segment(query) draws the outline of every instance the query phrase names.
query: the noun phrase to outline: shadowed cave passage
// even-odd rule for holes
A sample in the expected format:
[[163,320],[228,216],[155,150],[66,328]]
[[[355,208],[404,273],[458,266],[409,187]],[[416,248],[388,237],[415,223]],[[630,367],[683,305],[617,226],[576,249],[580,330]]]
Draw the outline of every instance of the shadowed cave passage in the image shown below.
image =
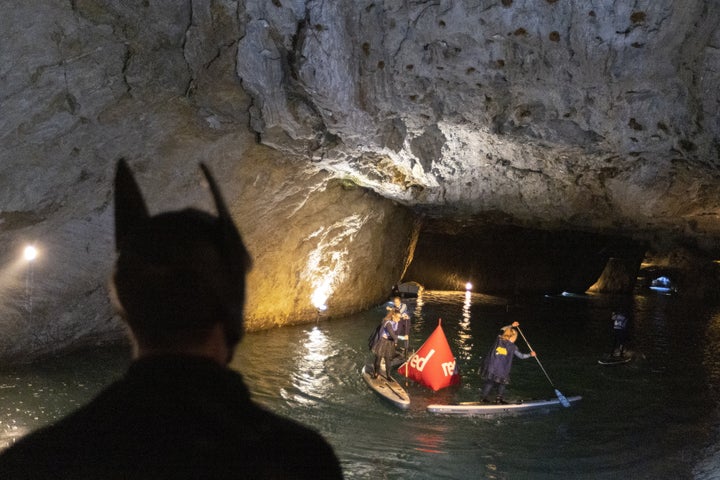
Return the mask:
[[637,273],[646,250],[643,244],[627,238],[572,231],[546,231],[510,226],[486,225],[459,230],[441,221],[429,223],[420,234],[412,262],[404,276],[405,281],[413,280],[432,290],[463,290],[466,282],[471,281],[474,291],[505,295],[532,294],[583,293],[593,286],[598,292],[629,293],[633,290]]

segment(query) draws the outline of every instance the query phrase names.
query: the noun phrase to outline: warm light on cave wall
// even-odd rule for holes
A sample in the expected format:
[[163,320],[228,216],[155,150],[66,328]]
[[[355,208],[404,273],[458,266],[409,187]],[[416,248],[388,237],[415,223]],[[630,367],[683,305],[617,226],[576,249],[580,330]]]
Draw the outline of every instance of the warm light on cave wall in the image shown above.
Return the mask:
[[40,254],[40,250],[34,245],[27,245],[11,264],[6,265],[0,268],[0,289],[12,288],[24,277],[27,289],[29,284],[32,280],[33,264],[38,258]]
[[309,255],[303,277],[309,280],[312,287],[311,302],[316,309],[324,311],[327,307],[327,303],[336,289],[345,279],[349,270],[348,259],[348,248],[368,218],[360,215],[352,215],[329,226],[324,226],[315,231],[308,237],[308,241],[316,240],[317,246]]

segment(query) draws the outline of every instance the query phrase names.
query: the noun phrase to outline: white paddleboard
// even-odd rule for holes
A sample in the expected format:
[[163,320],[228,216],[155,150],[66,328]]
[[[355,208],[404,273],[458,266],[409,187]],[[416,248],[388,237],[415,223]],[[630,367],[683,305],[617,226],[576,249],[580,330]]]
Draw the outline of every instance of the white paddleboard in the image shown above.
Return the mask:
[[398,382],[393,379],[389,382],[382,374],[375,378],[372,377],[372,366],[364,365],[362,372],[362,376],[366,383],[377,393],[383,398],[395,405],[397,407],[403,409],[408,409],[410,405],[410,398],[407,393]]
[[[427,407],[427,410],[432,413],[456,415],[482,415],[529,411],[535,409],[555,407],[562,406],[558,398],[553,399],[522,401],[513,403],[501,404],[474,402],[465,402],[457,404],[432,404]],[[581,401],[581,396],[566,397],[570,403]]]
[[631,361],[632,357],[628,355],[629,356],[622,356],[616,357],[608,355],[598,361],[598,364],[603,365],[618,365],[627,363]]

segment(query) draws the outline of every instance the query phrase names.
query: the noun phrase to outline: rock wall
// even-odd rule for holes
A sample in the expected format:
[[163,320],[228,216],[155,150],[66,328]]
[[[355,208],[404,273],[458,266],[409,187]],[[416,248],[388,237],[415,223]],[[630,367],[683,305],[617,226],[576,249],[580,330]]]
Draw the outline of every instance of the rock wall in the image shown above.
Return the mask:
[[[462,225],[494,218],[498,224],[563,235],[575,231],[651,243],[660,256],[687,244],[698,258],[712,258],[720,252],[719,99],[720,62],[719,3],[713,0],[641,0],[628,4],[617,2],[502,0],[440,0],[409,2],[397,0],[188,0],[184,1],[48,0],[40,3],[6,0],[0,26],[0,357],[30,357],[72,345],[115,339],[123,332],[106,297],[113,254],[111,182],[117,158],[129,158],[154,212],[188,205],[211,208],[207,193],[198,186],[197,162],[206,160],[217,174],[256,261],[249,284],[248,325],[253,329],[311,320],[317,313],[311,297],[325,288],[330,317],[364,308],[379,300],[409,267],[415,243],[424,244],[415,216]],[[478,231],[454,228],[456,251],[447,254],[456,266]],[[554,285],[557,272],[548,272],[539,258],[526,258],[527,272]],[[31,265],[17,260],[25,243],[36,243],[41,256]],[[435,261],[437,285],[453,285],[452,272]],[[570,283],[579,289],[590,275],[582,273]]]
[[389,198],[425,208],[430,215],[457,217],[499,212],[523,226],[652,236],[657,232],[673,232],[698,239],[705,248],[718,252],[720,182],[717,174],[720,122],[717,85],[720,78],[720,3],[711,0],[612,2],[508,0],[371,1],[341,0],[332,2],[280,1],[246,3],[246,34],[239,42],[238,75],[254,100],[252,125],[264,143],[281,149],[310,148],[314,159]]
[[[611,293],[630,294],[635,290],[641,262],[641,258],[618,258],[610,257],[600,276],[595,283],[588,288],[588,291],[599,293]],[[644,286],[649,288],[649,285]]]
[[[117,158],[126,157],[135,171],[152,213],[189,206],[212,210],[209,192],[202,187],[198,161],[206,161],[214,171],[256,263],[248,282],[247,326],[251,330],[316,319],[317,311],[310,297],[321,286],[328,297],[325,318],[363,309],[382,301],[404,271],[417,230],[413,214],[404,207],[348,182],[338,182],[305,159],[257,145],[255,134],[247,128],[251,103],[235,74],[238,37],[242,37],[241,2],[124,2],[79,0],[74,2],[52,1],[37,5],[19,1],[5,3],[0,21],[2,108],[0,131],[0,357],[6,361],[26,360],[67,348],[118,339],[125,333],[110,304],[107,287],[114,255],[112,200],[112,181]],[[20,258],[23,246],[33,242],[41,254],[31,265]]]
[[[248,300],[246,308],[246,324],[249,329],[256,330],[317,320],[320,306],[328,307],[322,313],[323,318],[339,316],[369,308],[387,299],[391,288],[402,276],[417,234],[415,215],[408,209],[380,197],[373,192],[350,183],[333,180],[326,172],[303,177],[299,175],[295,163],[280,161],[278,153],[266,148],[257,147],[233,168],[237,173],[232,183],[240,188],[240,198],[233,209],[254,260],[254,267],[248,279]],[[259,154],[264,161],[256,161]]]

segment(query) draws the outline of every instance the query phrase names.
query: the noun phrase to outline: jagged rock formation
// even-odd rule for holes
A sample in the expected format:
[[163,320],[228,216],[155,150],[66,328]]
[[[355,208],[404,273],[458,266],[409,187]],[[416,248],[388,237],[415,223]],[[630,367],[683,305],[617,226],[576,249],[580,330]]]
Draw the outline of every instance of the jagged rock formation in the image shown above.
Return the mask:
[[[205,159],[216,172],[257,263],[249,281],[248,327],[254,329],[308,320],[318,314],[312,298],[326,293],[333,316],[372,306],[403,275],[445,288],[461,277],[460,262],[490,290],[535,291],[569,285],[581,290],[609,265],[594,288],[626,291],[643,256],[668,259],[667,268],[680,268],[686,289],[705,296],[711,288],[695,288],[689,272],[701,269],[715,279],[713,259],[720,252],[719,157],[720,4],[711,0],[645,0],[632,3],[542,0],[313,1],[309,0],[186,1],[50,0],[39,5],[9,0],[0,17],[0,181],[0,313],[0,357],[27,357],[71,345],[115,338],[122,332],[109,304],[106,286],[113,255],[110,185],[117,157],[128,157],[154,211],[191,205],[211,208],[198,182],[197,162]],[[492,270],[488,257],[543,244],[518,267]],[[575,246],[568,256],[584,267],[573,269],[570,262],[543,263],[543,255],[569,243]],[[42,254],[32,266],[16,261],[25,242],[36,242]],[[502,231],[523,231],[523,236],[488,236],[488,225]],[[438,243],[458,248],[436,256]],[[588,252],[622,252],[593,259]],[[487,251],[472,250],[481,241]]]
[[247,4],[247,32],[239,43],[238,74],[254,99],[253,125],[265,143],[282,148],[314,148],[313,156],[343,174],[407,204],[424,206],[435,216],[474,216],[497,212],[527,226],[636,232],[675,231],[715,242],[718,231],[718,92],[718,3],[703,1],[680,3],[673,1],[591,4],[575,1],[447,1],[407,2],[294,2],[295,9],[280,1]]

